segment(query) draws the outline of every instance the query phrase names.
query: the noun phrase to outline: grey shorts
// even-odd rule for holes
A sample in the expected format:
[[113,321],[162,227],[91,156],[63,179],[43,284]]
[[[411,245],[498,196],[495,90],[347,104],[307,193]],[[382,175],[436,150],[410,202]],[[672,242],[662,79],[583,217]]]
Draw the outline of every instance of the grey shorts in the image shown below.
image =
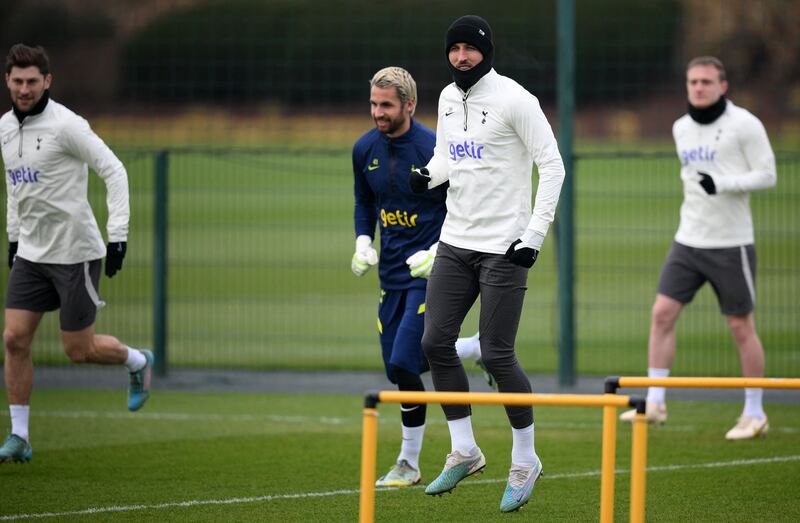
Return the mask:
[[684,304],[690,303],[696,293],[706,281],[710,282],[717,296],[721,312],[726,315],[743,315],[754,311],[755,299],[756,252],[753,244],[730,248],[706,249],[690,247],[674,242],[665,260],[658,285],[658,293],[668,296]]
[[6,309],[19,309],[37,312],[46,312],[60,309],[60,326],[62,331],[79,331],[95,323],[97,309],[104,305],[98,294],[101,266],[101,260],[72,264],[56,264],[36,263],[17,257],[10,272],[6,300]]

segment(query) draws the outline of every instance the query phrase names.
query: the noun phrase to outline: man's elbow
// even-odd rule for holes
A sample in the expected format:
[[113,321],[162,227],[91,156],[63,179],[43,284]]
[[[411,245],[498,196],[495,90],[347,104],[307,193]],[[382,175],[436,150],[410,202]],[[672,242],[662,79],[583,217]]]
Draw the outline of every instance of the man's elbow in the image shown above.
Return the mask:
[[768,178],[767,182],[768,184],[766,188],[770,189],[776,187],[777,183],[777,173],[774,169],[768,173]]

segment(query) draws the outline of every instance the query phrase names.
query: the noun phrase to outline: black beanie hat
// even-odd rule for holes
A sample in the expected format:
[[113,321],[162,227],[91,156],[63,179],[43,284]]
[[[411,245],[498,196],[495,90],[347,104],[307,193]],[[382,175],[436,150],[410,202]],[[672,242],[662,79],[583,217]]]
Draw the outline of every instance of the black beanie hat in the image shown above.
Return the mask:
[[[445,51],[448,58],[448,64],[455,82],[462,90],[466,91],[492,69],[494,54],[494,47],[491,28],[483,18],[473,15],[465,15],[454,21],[449,28],[446,34],[446,44]],[[449,50],[456,43],[467,43],[477,48],[483,56],[483,60],[478,65],[467,71],[462,71],[452,66],[449,61]]]

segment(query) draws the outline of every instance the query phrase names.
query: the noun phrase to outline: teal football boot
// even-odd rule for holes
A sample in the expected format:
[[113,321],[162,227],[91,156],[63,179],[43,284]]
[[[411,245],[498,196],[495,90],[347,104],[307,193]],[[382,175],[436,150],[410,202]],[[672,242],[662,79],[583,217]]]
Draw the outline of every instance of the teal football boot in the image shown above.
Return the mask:
[[130,380],[128,400],[128,409],[135,412],[141,408],[150,396],[150,387],[154,357],[152,351],[148,350],[140,350],[146,356],[146,362],[145,366],[137,371],[130,372]]
[[474,456],[465,456],[457,451],[448,454],[444,468],[438,477],[426,487],[425,493],[429,495],[442,495],[443,493],[452,491],[460,481],[471,475],[482,472],[486,464],[484,456],[479,448]]
[[32,449],[29,443],[20,437],[14,434],[9,434],[0,448],[0,463],[14,462],[15,463],[23,463],[31,461],[32,457]]
[[542,464],[538,456],[534,465],[530,467],[523,467],[512,464],[509,473],[509,477],[507,485],[501,501],[500,508],[500,512],[512,512],[518,510],[529,501],[534,489],[535,483],[542,474]]

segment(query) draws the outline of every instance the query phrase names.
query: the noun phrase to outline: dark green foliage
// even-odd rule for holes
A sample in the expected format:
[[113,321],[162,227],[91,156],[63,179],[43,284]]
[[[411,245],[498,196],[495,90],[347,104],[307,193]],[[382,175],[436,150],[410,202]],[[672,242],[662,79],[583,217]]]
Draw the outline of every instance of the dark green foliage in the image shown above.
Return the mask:
[[[230,2],[212,2],[167,14],[134,37],[127,45],[122,67],[126,97],[140,100],[175,103],[221,101],[238,104],[256,101],[308,106],[363,102],[369,79],[376,70],[387,65],[400,65],[410,70],[418,82],[421,100],[432,107],[442,86],[451,81],[445,65],[444,31],[457,16],[468,13],[483,15],[492,25],[496,44],[496,68],[546,100],[553,99],[555,86],[556,24],[555,1],[514,1],[498,3],[488,10],[486,2],[458,2],[451,0],[433,3],[417,0],[382,7],[362,0],[334,2],[263,2],[241,0]],[[669,74],[679,13],[675,0],[642,3],[635,0],[614,0],[610,2],[576,2],[577,96],[591,100],[638,95],[643,87]]]
[[[47,0],[36,2],[3,2],[0,6],[0,42],[9,45],[20,43],[31,45],[42,45],[49,49],[62,49],[78,41],[82,41],[86,43],[106,39],[114,34],[114,26],[109,17],[101,11],[84,12],[77,15],[66,6],[56,0]],[[4,60],[6,51],[4,48],[2,56]]]

